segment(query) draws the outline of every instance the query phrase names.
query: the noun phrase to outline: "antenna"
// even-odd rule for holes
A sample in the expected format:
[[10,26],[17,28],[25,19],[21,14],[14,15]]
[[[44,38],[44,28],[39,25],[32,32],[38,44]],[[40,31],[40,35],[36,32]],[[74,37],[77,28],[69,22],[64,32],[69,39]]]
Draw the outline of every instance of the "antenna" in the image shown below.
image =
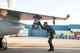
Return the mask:
[[7,0],[7,5],[9,9],[10,7],[10,0]]
[[7,7],[8,9],[12,9],[15,8],[15,0],[6,0],[7,2]]

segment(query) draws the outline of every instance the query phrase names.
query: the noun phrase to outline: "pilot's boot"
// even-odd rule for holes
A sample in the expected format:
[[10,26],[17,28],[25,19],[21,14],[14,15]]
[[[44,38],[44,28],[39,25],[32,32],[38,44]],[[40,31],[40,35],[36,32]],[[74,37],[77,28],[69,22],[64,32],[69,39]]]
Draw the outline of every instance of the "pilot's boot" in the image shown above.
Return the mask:
[[54,51],[54,47],[52,43],[52,39],[50,37],[48,41],[50,48],[48,51]]
[[50,49],[47,51],[54,51],[54,46],[50,46]]

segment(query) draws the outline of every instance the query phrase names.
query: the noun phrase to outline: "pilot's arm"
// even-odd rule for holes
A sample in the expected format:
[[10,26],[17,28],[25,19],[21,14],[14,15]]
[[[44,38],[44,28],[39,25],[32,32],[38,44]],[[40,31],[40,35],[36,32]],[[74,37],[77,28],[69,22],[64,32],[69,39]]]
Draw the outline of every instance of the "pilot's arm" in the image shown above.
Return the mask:
[[42,29],[45,29],[45,26],[44,28],[40,22],[38,22],[38,23]]

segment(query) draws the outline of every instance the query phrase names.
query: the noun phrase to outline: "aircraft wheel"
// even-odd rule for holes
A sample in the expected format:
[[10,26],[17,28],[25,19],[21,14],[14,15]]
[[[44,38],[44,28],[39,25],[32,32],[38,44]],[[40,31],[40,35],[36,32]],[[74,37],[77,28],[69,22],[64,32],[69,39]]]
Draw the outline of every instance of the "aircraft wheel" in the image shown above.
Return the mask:
[[4,38],[2,40],[2,47],[3,49],[7,49],[7,40],[8,39]]

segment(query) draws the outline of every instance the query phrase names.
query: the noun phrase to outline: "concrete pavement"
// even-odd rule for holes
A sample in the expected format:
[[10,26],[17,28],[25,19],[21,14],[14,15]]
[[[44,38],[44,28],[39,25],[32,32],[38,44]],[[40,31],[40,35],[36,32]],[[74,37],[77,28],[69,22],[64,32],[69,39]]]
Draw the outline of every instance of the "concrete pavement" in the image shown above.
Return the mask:
[[[37,46],[41,47],[39,46],[44,47],[42,46],[48,47],[49,46],[48,43],[48,38],[36,37],[11,37],[13,38],[9,37],[10,38],[7,38],[8,45],[9,47],[12,46],[12,47],[15,46],[23,46],[24,47],[29,46],[27,47],[31,46],[35,47],[33,46]],[[76,40],[62,39],[53,39],[53,43],[55,47],[76,47],[80,48],[80,40]]]
[[[44,38],[32,37],[13,37],[11,38],[10,36],[8,39],[7,37],[8,45],[8,49],[6,50],[0,50],[0,53],[51,53],[53,52],[48,52],[49,46],[47,42],[48,38]],[[55,39],[54,38],[53,43],[55,47],[55,52],[53,53],[80,53],[80,40],[67,40],[63,39],[65,40],[61,39]]]
[[[48,52],[48,47],[10,47],[6,50],[1,50],[0,53],[51,53],[53,52]],[[76,48],[55,48],[55,49],[54,53],[80,53],[80,49]]]

